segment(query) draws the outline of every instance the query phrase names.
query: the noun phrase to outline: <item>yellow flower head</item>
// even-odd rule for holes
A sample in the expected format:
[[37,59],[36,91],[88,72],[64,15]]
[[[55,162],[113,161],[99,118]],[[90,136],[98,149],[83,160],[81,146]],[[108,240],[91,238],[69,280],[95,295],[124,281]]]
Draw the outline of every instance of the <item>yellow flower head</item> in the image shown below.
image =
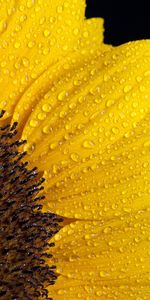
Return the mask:
[[[2,207],[2,214],[4,221],[2,225],[5,244],[2,255],[6,263],[1,272],[3,287],[1,294],[4,299],[40,299],[50,297],[55,300],[106,300],[110,299],[119,300],[150,300],[150,208],[149,203],[150,195],[149,156],[150,138],[149,134],[150,124],[150,40],[132,42],[116,47],[103,44],[103,19],[88,19],[84,18],[85,0],[17,0],[6,1],[0,0],[0,109],[1,113],[0,124],[1,129],[0,142],[0,171]],[[25,241],[24,248],[19,249],[19,235]],[[45,178],[42,193],[40,187],[42,182],[41,175]],[[24,270],[22,266],[29,266],[30,262],[31,267]],[[33,239],[33,231],[36,243],[30,243]],[[25,159],[22,151],[27,151]],[[18,278],[23,278],[24,280],[17,282]],[[34,172],[37,166],[39,173]],[[25,234],[30,235],[27,240]],[[28,252],[30,256],[25,260]],[[25,162],[29,161],[29,167]]]

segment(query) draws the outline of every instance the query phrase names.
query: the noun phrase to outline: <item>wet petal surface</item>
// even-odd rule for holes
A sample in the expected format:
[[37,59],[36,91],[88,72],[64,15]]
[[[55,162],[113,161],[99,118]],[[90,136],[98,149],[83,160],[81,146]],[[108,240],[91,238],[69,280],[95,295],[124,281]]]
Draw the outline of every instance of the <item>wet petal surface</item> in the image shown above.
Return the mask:
[[[150,262],[150,247],[149,238],[150,230],[149,211],[145,211],[126,217],[121,217],[120,220],[113,219],[109,222],[101,223],[97,221],[90,222],[79,221],[68,225],[59,232],[54,238],[56,245],[54,253],[54,260],[58,266],[57,270],[61,275],[55,288],[56,296],[58,292],[58,299],[68,299],[72,296],[75,299],[149,299],[150,293],[149,287],[150,273],[147,267]],[[66,286],[65,281],[68,281]],[[61,285],[58,284],[60,280]]]
[[34,0],[4,1],[0,0],[0,16],[1,20],[0,27],[0,65],[1,69],[0,90],[1,94],[0,105],[0,109],[4,108],[7,112],[5,118],[13,112],[15,105],[29,87],[46,69],[50,65],[57,61],[61,57],[67,55],[68,51],[73,50],[78,43],[80,35],[80,30],[84,17],[85,4],[83,0],[69,0],[65,1],[59,0],[52,1],[46,0]]
[[47,200],[45,208],[52,210],[63,216],[81,219],[92,219],[99,220],[141,209],[146,205],[149,195],[149,129],[150,63],[149,41],[130,43],[113,49],[105,47],[87,58],[71,54],[67,59],[69,61],[68,65],[63,61],[61,66],[54,67],[54,72],[51,89],[45,91],[45,95],[38,103],[29,117],[23,131],[23,138],[28,139],[28,146],[24,149],[29,151],[29,159],[32,165],[36,165],[43,171],[46,178],[45,190],[47,194]]

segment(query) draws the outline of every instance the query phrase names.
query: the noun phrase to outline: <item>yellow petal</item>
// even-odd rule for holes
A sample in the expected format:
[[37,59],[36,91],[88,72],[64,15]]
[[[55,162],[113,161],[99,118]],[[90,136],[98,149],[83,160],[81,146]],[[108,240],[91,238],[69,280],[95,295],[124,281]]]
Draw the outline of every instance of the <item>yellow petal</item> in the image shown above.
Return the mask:
[[33,82],[37,78],[44,72],[46,68],[54,63],[61,57],[66,55],[68,51],[73,50],[78,42],[80,35],[80,27],[82,27],[84,16],[85,0],[57,0],[53,1],[45,0],[31,1],[33,0],[20,0],[18,1],[0,1],[0,50],[0,65],[1,69],[0,88],[1,99],[0,100],[0,109],[6,109],[5,119],[9,115],[11,115],[16,104],[20,98]]
[[81,29],[82,30],[81,34],[81,38],[80,45],[82,50],[82,48],[85,49],[81,51],[86,51],[89,46],[92,51],[95,47],[99,47],[103,41],[103,35],[104,27],[103,29],[104,20],[101,18],[91,18],[93,19],[88,19],[84,21],[83,26]]
[[[69,299],[70,293],[75,300],[79,298],[86,299],[149,299],[150,295],[150,287],[149,289],[150,277],[149,265],[150,263],[150,225],[149,212],[139,212],[135,215],[131,215],[127,218],[123,217],[118,220],[113,220],[103,224],[97,221],[91,222],[79,221],[68,225],[59,232],[54,238],[56,245],[54,250],[53,248],[54,261],[57,265],[57,272],[63,276],[60,287],[59,280],[54,287],[54,292],[58,291],[58,295],[62,295],[62,299]],[[66,285],[68,280],[71,281]],[[73,296],[71,292],[75,293]],[[76,296],[80,293],[79,297]],[[76,287],[77,291],[75,292]]]
[[33,166],[37,165],[47,179],[45,189],[47,193],[47,200],[45,208],[52,210],[63,216],[84,219],[103,219],[130,213],[146,206],[149,196],[149,148],[148,143],[149,139],[150,75],[150,41],[141,41],[123,45],[113,49],[109,47],[106,52],[101,49],[99,53],[95,52],[92,57],[87,58],[77,57],[75,53],[70,55],[67,70],[61,70],[53,82],[53,87],[49,89],[35,107],[28,119],[22,136],[29,141],[26,148],[30,154],[28,158]]
[[[85,52],[81,44],[81,52],[77,51],[68,54],[66,58],[62,58],[62,59],[52,66],[48,67],[46,71],[41,74],[24,93],[21,98],[18,102],[15,108],[13,116],[12,122],[16,121],[18,122],[19,130],[21,131],[25,125],[26,121],[28,120],[27,126],[24,131],[24,135],[28,135],[27,131],[31,136],[32,129],[39,126],[37,122],[32,119],[37,119],[37,111],[38,113],[38,119],[40,122],[45,120],[45,119],[51,111],[51,107],[55,105],[57,99],[60,106],[63,105],[59,102],[66,99],[61,99],[65,93],[62,89],[62,86],[67,83],[70,88],[72,87],[72,82],[71,78],[73,75],[76,79],[74,72],[76,68],[80,68],[82,65],[86,64],[97,55],[100,51],[97,47],[91,49],[87,47]],[[108,50],[112,47],[103,45],[101,46],[101,52]],[[56,98],[59,92],[59,99]],[[35,116],[33,115],[35,110]]]
[[106,300],[110,299],[123,300],[139,300],[143,299],[145,300],[149,300],[150,293],[149,291],[149,287],[144,285],[140,286],[130,286],[129,284],[125,285],[121,285],[119,286],[114,282],[110,288],[109,284],[106,282],[104,286],[100,286],[99,283],[95,282],[91,287],[91,282],[71,279],[67,277],[67,278],[64,276],[60,276],[53,287],[49,287],[49,296],[53,296],[54,299],[61,300],[92,300]]

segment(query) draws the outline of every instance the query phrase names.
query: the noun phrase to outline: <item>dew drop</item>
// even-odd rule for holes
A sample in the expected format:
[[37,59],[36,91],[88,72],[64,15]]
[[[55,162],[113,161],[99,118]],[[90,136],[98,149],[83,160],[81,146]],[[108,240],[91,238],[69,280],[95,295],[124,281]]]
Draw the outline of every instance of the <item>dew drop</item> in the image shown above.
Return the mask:
[[150,141],[148,141],[144,143],[144,147],[147,148],[150,146]]
[[119,129],[117,127],[113,127],[112,130],[112,131],[114,134],[118,134],[119,133]]
[[43,127],[42,131],[44,134],[48,134],[49,132],[49,128],[50,127],[47,126]]
[[45,17],[41,17],[40,22],[39,20],[40,25],[43,25],[45,21]]
[[80,86],[81,84],[81,80],[76,80],[78,79],[74,80],[74,82],[73,82],[75,86]]
[[124,88],[124,92],[126,93],[130,91],[132,87],[131,85],[126,85]]
[[94,147],[94,145],[93,141],[89,140],[85,140],[83,143],[83,147],[85,148],[89,148],[90,149]]
[[34,120],[30,120],[30,123],[29,123],[32,128],[36,128],[38,125],[38,121]]
[[137,76],[136,78],[137,82],[141,82],[142,81],[142,77],[141,76]]
[[100,272],[100,277],[104,278],[105,276],[106,278],[107,273],[103,271]]
[[51,111],[51,107],[50,104],[47,103],[43,105],[42,108],[43,111],[48,113],[49,112]]
[[65,89],[64,91],[60,92],[58,96],[58,100],[61,101],[65,98],[66,94],[66,93]]
[[42,121],[43,120],[46,118],[46,114],[42,113],[39,113],[38,115],[38,119]]
[[77,28],[75,28],[73,32],[75,36],[77,36],[79,32],[79,29]]
[[18,49],[19,49],[21,44],[19,43],[21,42],[15,42],[14,45],[15,48]]
[[63,6],[61,5],[60,4],[57,8],[57,12],[60,13],[62,13],[63,9]]
[[133,102],[132,106],[134,107],[132,108],[136,108],[138,106],[138,102]]
[[26,67],[30,66],[29,65],[29,60],[25,57],[23,57],[22,60],[22,64]]
[[57,147],[57,143],[51,143],[49,147],[52,151],[53,150]]
[[27,8],[31,8],[35,3],[35,1],[33,0],[28,1],[30,0],[28,0],[26,6],[27,4]]
[[0,65],[1,65],[1,66],[3,69],[6,65],[7,64],[6,61],[2,61]]
[[6,30],[7,26],[7,24],[6,20],[1,20],[0,23],[0,33],[2,33]]
[[74,162],[78,162],[79,158],[79,155],[76,153],[72,153],[70,157],[71,157],[71,158]]
[[111,232],[111,228],[109,227],[105,227],[107,228],[104,228],[103,232],[107,234]]
[[84,31],[83,34],[84,38],[87,38],[89,35],[88,31]]
[[57,295],[63,295],[64,293],[64,291],[60,289],[60,291],[59,289],[57,293],[59,294]]
[[45,37],[48,37],[50,35],[50,31],[47,29],[45,29],[43,33]]
[[47,48],[44,48],[42,53],[44,54],[42,55],[48,55],[49,51],[50,53],[50,48],[46,47]]
[[114,100],[110,99],[112,100],[108,100],[106,103],[106,107],[109,107],[113,105],[114,104]]
[[27,16],[26,15],[22,15],[20,18],[20,22],[24,22],[27,18]]
[[96,294],[98,296],[102,296],[102,292],[101,291],[97,291]]
[[33,48],[35,44],[35,42],[33,41],[29,41],[28,44],[28,48]]

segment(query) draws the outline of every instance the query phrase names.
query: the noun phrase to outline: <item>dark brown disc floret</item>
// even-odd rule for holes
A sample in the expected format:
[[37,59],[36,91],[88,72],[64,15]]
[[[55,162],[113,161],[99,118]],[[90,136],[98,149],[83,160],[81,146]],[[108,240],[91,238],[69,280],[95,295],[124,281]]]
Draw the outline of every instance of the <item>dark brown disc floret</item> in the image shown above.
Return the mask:
[[[7,300],[19,300],[49,299],[47,288],[50,285],[54,284],[57,278],[56,267],[50,264],[51,255],[47,253],[48,248],[55,245],[50,242],[50,238],[60,229],[60,225],[62,218],[52,213],[46,213],[42,212],[42,201],[44,197],[42,194],[44,178],[40,178],[37,168],[29,169],[28,164],[24,159],[26,152],[20,152],[18,148],[27,141],[17,140],[16,136],[17,132],[17,122],[12,125],[8,124],[0,128],[0,216],[0,299]],[[0,117],[5,113],[2,110]]]

